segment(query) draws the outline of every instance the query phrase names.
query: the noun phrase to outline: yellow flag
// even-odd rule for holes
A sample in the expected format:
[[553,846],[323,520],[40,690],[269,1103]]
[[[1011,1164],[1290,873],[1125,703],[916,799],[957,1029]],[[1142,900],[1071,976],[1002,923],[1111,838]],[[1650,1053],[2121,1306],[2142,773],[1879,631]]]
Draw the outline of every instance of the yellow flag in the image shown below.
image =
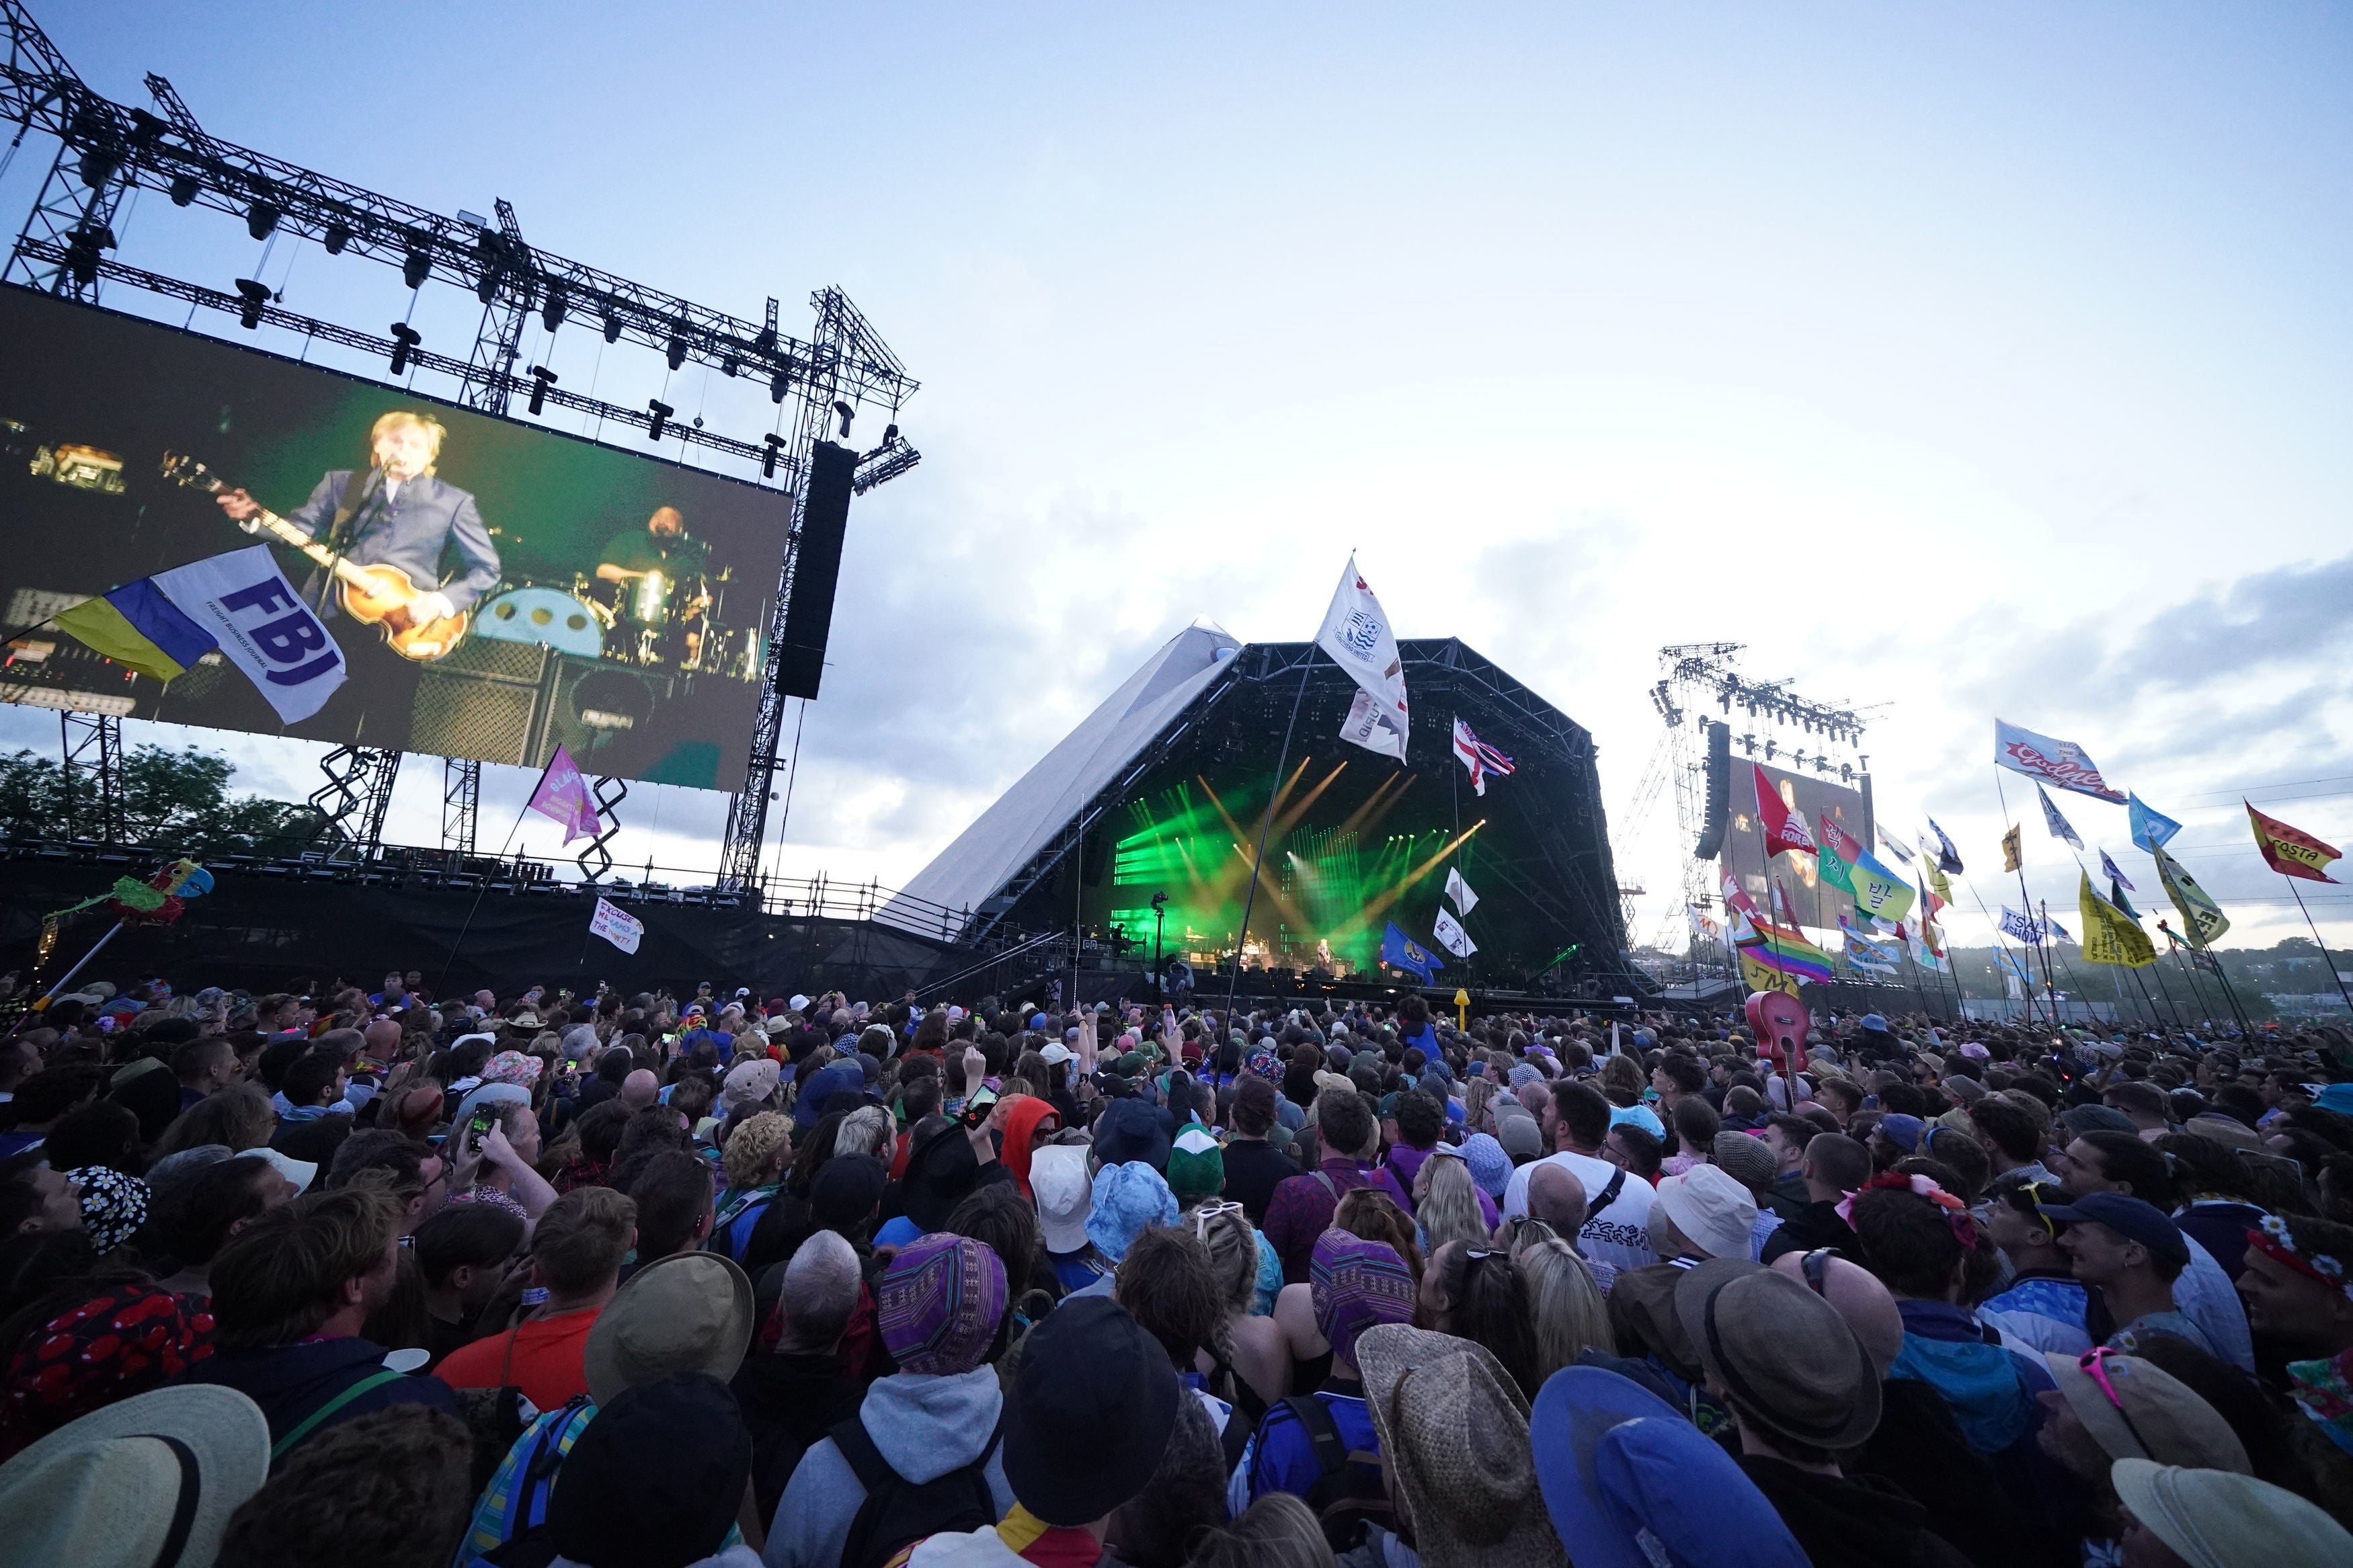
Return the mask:
[[2003,870],[2007,872],[2017,872],[2022,865],[2022,857],[2021,844],[2021,829],[2014,826],[2003,837],[2001,842],[2004,858]]
[[1753,957],[1746,949],[1739,951],[1739,960],[1744,979],[1751,992],[1777,990],[1795,997],[1799,995],[1799,983],[1796,977],[1767,966]]
[[2112,903],[2099,896],[2080,868],[2079,909],[2083,923],[2082,955],[2086,963],[2141,968],[2154,963],[2156,956],[2152,942],[2143,929]]
[[1950,907],[1953,902],[1952,890],[1947,875],[1941,868],[1924,861],[1926,868],[1926,879],[1930,886],[1946,906]]

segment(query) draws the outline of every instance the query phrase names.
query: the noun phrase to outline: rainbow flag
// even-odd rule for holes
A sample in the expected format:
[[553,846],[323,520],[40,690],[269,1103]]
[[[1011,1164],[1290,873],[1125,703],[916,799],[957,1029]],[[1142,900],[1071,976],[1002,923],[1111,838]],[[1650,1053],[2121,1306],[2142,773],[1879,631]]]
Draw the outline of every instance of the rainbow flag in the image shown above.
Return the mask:
[[1744,952],[1759,963],[1798,979],[1826,983],[1833,978],[1832,958],[1798,931],[1761,921],[1743,921],[1746,929],[1738,944]]
[[214,637],[165,597],[152,579],[142,578],[87,600],[56,616],[53,623],[108,659],[159,680],[168,681],[183,675],[218,645]]

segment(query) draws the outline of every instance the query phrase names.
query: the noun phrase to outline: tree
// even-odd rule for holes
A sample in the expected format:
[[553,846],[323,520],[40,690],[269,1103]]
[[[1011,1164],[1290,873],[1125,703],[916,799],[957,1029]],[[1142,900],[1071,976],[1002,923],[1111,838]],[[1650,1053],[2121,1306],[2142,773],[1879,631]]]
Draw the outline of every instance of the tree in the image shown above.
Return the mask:
[[[121,760],[120,786],[126,841],[195,858],[231,853],[287,855],[315,843],[322,824],[311,806],[228,792],[235,766],[223,755],[143,744],[131,749]],[[91,823],[98,817],[94,784],[85,775],[69,775],[57,760],[22,750],[0,758],[0,830],[17,839],[65,837],[70,823]]]

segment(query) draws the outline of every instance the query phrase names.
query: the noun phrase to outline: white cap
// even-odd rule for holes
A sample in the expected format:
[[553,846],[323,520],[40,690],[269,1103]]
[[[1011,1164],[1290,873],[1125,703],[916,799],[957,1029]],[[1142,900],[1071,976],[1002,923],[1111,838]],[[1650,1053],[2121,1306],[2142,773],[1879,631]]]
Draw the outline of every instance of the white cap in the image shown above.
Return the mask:
[[1044,1241],[1050,1252],[1068,1254],[1082,1250],[1087,1244],[1086,1225],[1092,1211],[1092,1180],[1087,1167],[1091,1152],[1086,1146],[1049,1144],[1035,1151],[1031,1157],[1030,1185],[1037,1203]]
[[318,1163],[293,1159],[274,1149],[264,1146],[246,1151],[234,1157],[257,1159],[264,1163],[294,1185],[297,1196],[308,1190],[319,1169]]
[[797,1012],[806,1011],[810,1000],[807,995],[797,994],[788,998],[788,1009]]
[[1069,1062],[1074,1059],[1075,1054],[1063,1042],[1054,1041],[1045,1046],[1039,1053],[1041,1060],[1049,1067]]
[[1757,1205],[1748,1189],[1726,1171],[1711,1163],[1693,1167],[1681,1176],[1662,1177],[1656,1187],[1653,1208],[1665,1214],[1676,1231],[1691,1245],[1712,1258],[1750,1258],[1750,1239],[1757,1215]]

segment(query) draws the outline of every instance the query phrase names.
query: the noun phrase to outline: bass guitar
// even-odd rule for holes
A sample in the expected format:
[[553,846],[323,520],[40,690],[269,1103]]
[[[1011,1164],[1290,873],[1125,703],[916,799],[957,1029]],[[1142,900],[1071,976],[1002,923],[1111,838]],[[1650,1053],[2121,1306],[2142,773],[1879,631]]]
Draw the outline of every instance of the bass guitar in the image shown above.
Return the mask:
[[[432,588],[420,589],[404,570],[389,564],[358,564],[334,552],[274,512],[263,509],[236,525],[248,533],[266,535],[295,549],[334,575],[339,605],[354,621],[377,627],[393,651],[415,662],[431,662],[448,653],[466,636],[470,617],[465,610],[443,618],[423,619],[411,614],[411,605]],[[215,496],[233,489],[193,457],[166,453],[162,466],[164,477],[177,483]]]

